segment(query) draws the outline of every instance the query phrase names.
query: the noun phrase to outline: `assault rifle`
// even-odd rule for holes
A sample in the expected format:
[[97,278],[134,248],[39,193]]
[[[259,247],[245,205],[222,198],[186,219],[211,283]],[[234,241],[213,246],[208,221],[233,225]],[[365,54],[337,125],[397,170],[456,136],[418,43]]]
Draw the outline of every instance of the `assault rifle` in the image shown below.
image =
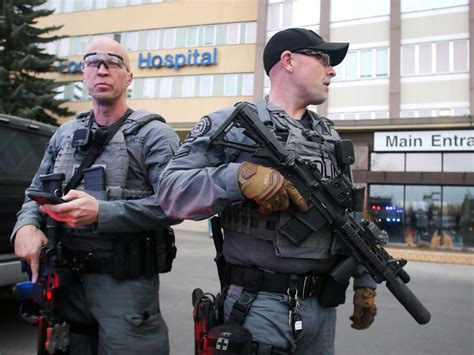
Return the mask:
[[[70,278],[70,270],[66,267],[63,255],[61,239],[62,233],[61,225],[49,216],[46,219],[46,233],[48,240],[47,244],[41,248],[38,278],[34,284],[30,281],[18,283],[15,288],[17,299],[21,302],[20,313],[21,318],[30,324],[38,325],[37,354],[52,354],[65,353],[69,345],[69,327],[60,314],[58,308],[58,300],[63,292]],[[58,198],[62,197],[62,182],[65,178],[63,173],[40,176],[44,192],[51,194]]]
[[[352,192],[354,188],[352,182],[346,175],[342,174],[334,179],[323,180],[316,164],[301,159],[292,152],[286,150],[276,137],[259,118],[256,112],[251,109],[246,103],[239,103],[229,117],[210,138],[211,142],[246,152],[251,153],[253,157],[265,159],[274,165],[297,189],[310,205],[309,211],[302,213],[295,213],[293,218],[280,229],[280,233],[289,239],[297,246],[322,226],[326,222],[333,226],[335,232],[351,251],[352,255],[350,259],[364,266],[375,281],[380,284],[385,281],[388,289],[398,300],[419,324],[427,324],[431,317],[429,312],[406,285],[410,280],[408,273],[402,268],[407,264],[405,259],[394,259],[383,247],[387,240],[387,233],[378,229],[375,224],[367,220],[355,221],[351,214],[353,205]],[[234,127],[243,129],[243,133],[252,140],[254,144],[248,144],[226,140],[226,135]],[[351,264],[350,260],[345,262]]]

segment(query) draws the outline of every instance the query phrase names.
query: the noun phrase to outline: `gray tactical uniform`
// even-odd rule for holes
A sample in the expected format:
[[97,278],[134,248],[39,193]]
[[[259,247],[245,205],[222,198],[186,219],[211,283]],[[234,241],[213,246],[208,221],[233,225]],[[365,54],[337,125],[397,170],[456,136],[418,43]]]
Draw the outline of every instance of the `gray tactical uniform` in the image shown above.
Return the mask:
[[[334,266],[336,256],[344,253],[343,245],[333,237],[331,228],[327,225],[311,236],[299,247],[295,247],[278,232],[279,226],[290,218],[287,213],[274,213],[264,216],[258,214],[254,203],[245,199],[238,186],[237,175],[241,162],[248,161],[268,166],[269,162],[253,159],[248,153],[240,153],[234,149],[209,143],[209,137],[232,112],[232,107],[205,116],[192,131],[165,170],[160,180],[159,202],[166,214],[173,218],[201,220],[220,212],[225,236],[223,251],[226,261],[231,264],[264,269],[287,274],[326,273]],[[259,292],[243,325],[250,330],[257,341],[269,344],[301,354],[332,354],[333,350],[336,309],[321,307],[314,298],[302,300],[303,331],[296,342],[288,325],[287,295],[264,292]],[[286,145],[286,149],[296,151],[300,156],[317,162],[320,171],[325,178],[330,178],[341,172],[334,155],[334,142],[340,139],[330,121],[308,112],[310,127],[306,128],[298,121],[291,118],[280,108],[268,103],[269,118],[260,117]],[[243,289],[234,285],[229,288],[224,311],[228,315],[233,304]],[[253,142],[235,127],[227,133],[226,140],[248,144]],[[375,287],[375,282],[359,269],[355,281],[356,287]]]
[[[179,140],[172,128],[156,119],[143,119],[152,115],[142,112],[135,112],[127,117],[119,130],[93,164],[105,166],[107,192],[102,192],[99,202],[98,222],[94,225],[81,228],[66,228],[63,244],[72,252],[92,252],[99,257],[108,257],[114,254],[114,245],[125,239],[162,230],[176,221],[166,217],[159,205],[156,194],[158,176],[178,148]],[[97,348],[100,354],[123,354],[138,353],[169,354],[168,330],[160,312],[158,292],[159,284],[158,274],[150,279],[141,277],[118,281],[109,274],[85,273],[67,288],[68,295],[61,306],[64,317],[72,323],[91,324],[97,321],[99,325],[98,345],[92,337],[73,334],[71,338],[71,354],[95,354]],[[90,113],[79,115],[76,119],[64,123],[51,138],[40,166],[28,190],[41,190],[40,175],[60,172],[65,173],[67,182],[84,157],[71,146],[72,136],[77,129],[87,127],[92,117]],[[31,224],[41,228],[44,216],[38,211],[37,204],[26,197],[13,231],[12,236],[24,225]],[[92,122],[92,131],[100,128]],[[83,190],[82,182],[76,189]]]

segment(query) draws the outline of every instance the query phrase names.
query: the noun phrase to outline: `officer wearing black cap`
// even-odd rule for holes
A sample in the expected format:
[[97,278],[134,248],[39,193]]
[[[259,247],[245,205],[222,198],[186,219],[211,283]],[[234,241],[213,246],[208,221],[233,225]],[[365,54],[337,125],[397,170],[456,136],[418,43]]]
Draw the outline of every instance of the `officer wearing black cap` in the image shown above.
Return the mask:
[[[345,289],[339,290],[329,288],[329,297],[322,297],[327,290],[327,276],[348,252],[334,234],[331,225],[325,224],[297,247],[278,229],[293,217],[287,211],[290,206],[304,212],[309,208],[303,196],[269,163],[233,149],[210,143],[210,136],[232,112],[234,108],[227,108],[203,117],[190,133],[160,178],[159,201],[165,213],[174,218],[200,220],[219,213],[224,234],[223,253],[228,266],[226,298],[224,305],[225,318],[232,324],[242,324],[253,335],[253,354],[334,354],[334,345],[337,298],[344,299]],[[320,105],[327,99],[331,79],[336,75],[334,67],[343,60],[350,44],[325,42],[316,32],[300,28],[291,28],[276,33],[269,41],[264,50],[264,67],[271,80],[271,91],[264,101],[249,105],[275,134],[288,150],[314,163],[325,180],[344,174],[351,175],[337,158],[334,146],[340,139],[331,121],[307,109],[307,105]],[[376,311],[375,300],[375,283],[364,269],[358,268],[353,272],[355,293],[352,328],[365,329],[373,322]],[[233,142],[252,143],[239,128],[231,128],[225,139]]]

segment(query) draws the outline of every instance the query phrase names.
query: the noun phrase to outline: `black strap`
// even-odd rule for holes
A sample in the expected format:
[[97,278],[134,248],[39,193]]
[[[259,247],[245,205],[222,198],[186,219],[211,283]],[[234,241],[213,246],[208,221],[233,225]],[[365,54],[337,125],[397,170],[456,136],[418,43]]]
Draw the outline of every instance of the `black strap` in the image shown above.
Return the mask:
[[243,289],[241,294],[234,304],[228,319],[226,323],[229,324],[234,324],[243,325],[246,317],[253,303],[257,296],[257,293],[249,291],[250,290]]
[[227,282],[225,273],[226,267],[226,261],[223,255],[223,244],[224,240],[220,222],[220,217],[215,216],[210,219],[212,236],[214,244],[216,251],[216,255],[214,259],[216,263],[220,284],[222,289],[227,286]]
[[[82,179],[84,174],[84,170],[90,167],[102,152],[106,146],[118,131],[127,117],[133,113],[133,110],[127,109],[124,115],[117,121],[113,124],[106,129],[108,130],[99,129],[95,131],[93,142],[91,147],[88,153],[85,157],[76,171],[67,184],[64,190],[64,194],[68,194],[68,191],[78,186]],[[90,119],[93,120],[92,116]]]

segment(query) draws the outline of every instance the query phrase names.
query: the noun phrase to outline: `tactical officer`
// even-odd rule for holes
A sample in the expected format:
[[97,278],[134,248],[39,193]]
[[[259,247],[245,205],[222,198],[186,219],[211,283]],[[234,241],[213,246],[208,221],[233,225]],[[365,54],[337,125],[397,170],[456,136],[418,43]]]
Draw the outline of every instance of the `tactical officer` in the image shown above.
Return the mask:
[[[318,302],[320,290],[324,289],[325,276],[337,265],[341,255],[348,253],[329,225],[324,225],[297,247],[285,236],[279,233],[279,227],[293,217],[286,210],[295,207],[304,212],[309,208],[303,196],[276,170],[264,159],[257,160],[244,152],[210,143],[210,137],[234,109],[228,108],[203,117],[187,138],[161,176],[159,198],[162,208],[169,217],[200,220],[219,213],[224,234],[223,254],[228,265],[227,276],[228,289],[224,305],[225,317],[243,324],[252,334],[260,354],[290,353],[295,354],[334,354],[334,345],[336,314],[335,304]],[[308,105],[322,104],[327,98],[330,82],[336,73],[334,69],[345,57],[349,43],[327,43],[315,32],[297,27],[277,32],[269,41],[264,50],[264,67],[271,80],[271,91],[264,101],[249,105],[287,148],[303,158],[314,162],[325,180],[343,173],[350,174],[336,157],[335,144],[340,139],[331,121],[307,109]],[[376,311],[375,300],[375,283],[364,269],[356,268],[353,275],[355,288],[353,328],[365,329],[373,322]],[[251,140],[237,127],[227,132],[226,141],[250,144]],[[340,290],[331,290],[339,297]]]
[[[41,227],[47,215],[62,223],[65,231],[62,241],[65,256],[73,272],[73,280],[66,286],[67,294],[59,300],[61,314],[70,325],[71,333],[70,353],[75,354],[124,354],[137,353],[169,354],[168,328],[160,312],[158,292],[159,282],[157,265],[161,262],[155,244],[166,237],[167,226],[177,222],[167,218],[159,206],[155,191],[159,174],[177,149],[179,140],[172,128],[165,124],[161,116],[131,109],[126,105],[127,89],[133,80],[128,54],[118,42],[108,38],[97,38],[89,45],[83,59],[83,80],[92,99],[93,109],[79,114],[76,118],[61,125],[50,140],[38,171],[27,191],[41,190],[40,176],[53,173],[65,173],[65,184],[71,181],[78,169],[99,139],[107,139],[104,147],[98,153],[91,167],[84,171],[84,178],[63,197],[66,202],[58,205],[46,204],[40,205],[26,197],[12,235],[16,254],[31,265],[33,282],[37,279],[40,248],[47,242]],[[96,335],[89,332],[95,325],[98,329]],[[143,260],[153,261],[145,266]]]

